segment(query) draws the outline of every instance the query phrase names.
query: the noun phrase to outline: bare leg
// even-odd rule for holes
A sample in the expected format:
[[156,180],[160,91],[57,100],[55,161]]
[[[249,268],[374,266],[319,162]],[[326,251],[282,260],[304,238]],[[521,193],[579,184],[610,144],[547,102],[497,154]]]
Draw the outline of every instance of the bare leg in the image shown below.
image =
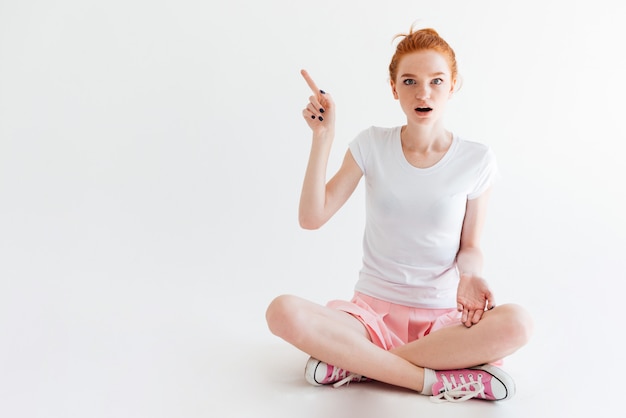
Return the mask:
[[277,298],[270,304],[266,316],[269,327],[272,332],[303,351],[316,358],[327,363],[376,380],[422,392],[424,377],[424,370],[408,361],[373,344],[370,340],[366,329],[362,323],[351,315],[344,312],[322,306],[294,296],[285,295]]
[[512,304],[506,304],[485,313],[479,323],[467,329],[464,325],[453,326],[436,331],[420,339],[400,347],[394,348],[391,352],[415,364],[435,370],[444,370],[466,368],[497,361],[511,354],[526,343],[531,333],[532,321],[528,314],[519,306]]

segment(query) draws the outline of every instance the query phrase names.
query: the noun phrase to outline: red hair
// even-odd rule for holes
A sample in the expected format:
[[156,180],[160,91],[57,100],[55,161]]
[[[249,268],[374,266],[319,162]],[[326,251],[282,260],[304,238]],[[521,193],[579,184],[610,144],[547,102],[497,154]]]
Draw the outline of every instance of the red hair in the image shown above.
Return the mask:
[[417,51],[430,50],[436,51],[444,56],[447,61],[450,68],[452,80],[456,80],[458,71],[456,59],[454,51],[444,39],[440,37],[438,33],[433,28],[427,28],[414,31],[412,27],[408,34],[400,34],[395,36],[394,40],[398,38],[403,38],[398,44],[389,66],[389,72],[391,80],[395,81],[397,74],[398,65],[401,59],[406,55]]

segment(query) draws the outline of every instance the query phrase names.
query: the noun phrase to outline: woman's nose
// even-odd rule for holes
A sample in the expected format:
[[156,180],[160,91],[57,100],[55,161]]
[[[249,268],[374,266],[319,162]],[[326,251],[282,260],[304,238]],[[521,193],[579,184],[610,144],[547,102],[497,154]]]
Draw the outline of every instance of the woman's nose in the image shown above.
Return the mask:
[[415,97],[419,99],[424,99],[429,98],[430,92],[430,88],[426,85],[418,85],[415,92]]

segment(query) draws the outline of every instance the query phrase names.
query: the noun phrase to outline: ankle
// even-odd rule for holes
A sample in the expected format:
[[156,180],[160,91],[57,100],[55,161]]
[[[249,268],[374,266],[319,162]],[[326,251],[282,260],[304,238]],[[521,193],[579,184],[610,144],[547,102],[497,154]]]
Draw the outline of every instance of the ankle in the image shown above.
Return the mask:
[[427,396],[432,396],[432,389],[433,385],[437,382],[436,372],[432,369],[424,368],[424,374],[423,387],[420,393]]

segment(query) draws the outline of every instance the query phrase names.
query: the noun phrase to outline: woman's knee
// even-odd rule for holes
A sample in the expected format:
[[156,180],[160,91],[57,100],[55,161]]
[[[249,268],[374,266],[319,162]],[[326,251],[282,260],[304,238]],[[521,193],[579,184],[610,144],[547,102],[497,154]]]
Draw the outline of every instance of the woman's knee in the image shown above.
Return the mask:
[[515,304],[508,304],[499,306],[500,316],[500,320],[503,322],[501,328],[503,333],[511,342],[511,344],[517,346],[518,348],[526,344],[531,338],[533,331],[533,322],[532,318],[526,309],[519,305]]
[[300,311],[301,299],[295,296],[289,295],[282,295],[277,297],[271,302],[266,311],[266,320],[269,328],[272,333],[285,339],[293,339],[289,336],[298,330],[299,326],[298,323],[300,315]]

